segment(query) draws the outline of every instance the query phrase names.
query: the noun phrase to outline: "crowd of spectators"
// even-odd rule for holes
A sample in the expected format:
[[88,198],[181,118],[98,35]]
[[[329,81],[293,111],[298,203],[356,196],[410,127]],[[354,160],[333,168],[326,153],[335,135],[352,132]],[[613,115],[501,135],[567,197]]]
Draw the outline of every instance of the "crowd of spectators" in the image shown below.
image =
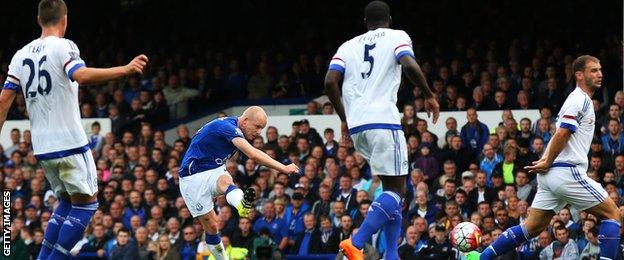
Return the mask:
[[[102,133],[98,124],[93,124],[90,138],[97,163],[100,207],[82,240],[71,252],[98,257],[145,259],[190,259],[207,255],[201,225],[192,219],[178,191],[178,167],[195,129],[179,126],[175,143],[165,143],[163,125],[228,100],[250,99],[313,98],[323,95],[322,84],[328,59],[341,42],[361,31],[362,25],[340,16],[357,17],[347,3],[338,3],[329,10],[318,4],[296,2],[278,6],[270,1],[266,6],[247,1],[209,5],[147,5],[145,1],[106,1],[94,3],[98,8],[85,8],[81,2],[70,2],[70,19],[84,20],[86,25],[69,27],[68,34],[81,48],[83,59],[91,66],[106,66],[125,63],[124,57],[147,50],[151,62],[146,75],[79,88],[81,111],[83,118],[109,117],[112,122],[112,133]],[[574,86],[571,63],[578,53],[590,51],[601,60],[604,75],[603,86],[592,98],[597,117],[587,174],[604,186],[623,212],[622,191],[624,184],[624,93],[622,89],[622,48],[617,31],[598,34],[561,30],[565,24],[583,29],[589,26],[565,16],[567,12],[588,7],[583,2],[560,6],[562,13],[544,15],[543,27],[525,26],[530,37],[513,35],[495,28],[520,28],[522,23],[537,16],[509,2],[479,7],[453,1],[440,1],[439,5],[407,2],[397,4],[393,20],[412,35],[416,56],[444,111],[465,111],[469,123],[460,127],[452,117],[443,122],[448,132],[435,134],[427,130],[427,121],[415,117],[423,108],[420,90],[404,83],[400,88],[398,106],[404,114],[401,122],[408,144],[410,174],[404,204],[400,254],[403,259],[456,257],[447,236],[452,227],[465,220],[480,225],[485,247],[507,228],[524,220],[536,190],[535,176],[526,172],[522,167],[540,157],[552,136],[558,109]],[[382,192],[382,182],[371,174],[369,166],[347,141],[337,139],[332,129],[316,129],[306,120],[294,122],[289,134],[269,126],[265,137],[253,140],[253,145],[281,162],[300,164],[300,175],[279,174],[242,156],[227,163],[227,169],[241,188],[253,187],[259,195],[250,218],[240,218],[221,196],[215,202],[222,238],[231,259],[258,259],[288,254],[336,254],[339,241],[356,233],[372,201]],[[13,145],[0,150],[0,180],[11,193],[12,259],[35,259],[43,239],[43,232],[58,201],[32,153],[30,131],[10,130]],[[550,228],[512,253],[534,258],[541,256],[595,257],[598,251],[596,233],[599,222],[594,216],[569,208],[554,217]],[[0,45],[0,81],[5,77],[11,53],[30,39],[14,30]],[[501,123],[493,129],[478,121],[478,112],[484,110],[501,111]],[[230,24],[221,29],[213,24],[228,20],[227,11],[240,7],[241,19],[252,23],[246,27]],[[364,248],[370,258],[380,257],[386,249],[380,232]],[[8,119],[27,119],[24,99],[17,98]],[[331,104],[308,103],[307,114],[333,114]],[[539,119],[515,118],[511,109],[539,109]],[[36,31],[35,26],[8,20],[6,24],[25,31]],[[195,30],[188,28],[203,10],[209,12]],[[486,18],[474,19],[452,10],[472,10]],[[24,13],[26,1],[13,1],[19,8],[3,8],[0,13],[10,10]],[[161,9],[190,15],[166,20]],[[453,19],[432,18],[428,13],[447,12]],[[470,26],[483,29],[481,38],[468,33]],[[500,22],[498,27],[477,22],[490,19]],[[457,37],[437,35],[436,30],[457,33]],[[612,12],[597,12],[610,22]],[[302,17],[295,10],[305,10],[311,15]],[[149,28],[158,28],[162,33],[149,33]],[[109,10],[115,19],[105,17]],[[451,23],[463,19],[463,24]]]

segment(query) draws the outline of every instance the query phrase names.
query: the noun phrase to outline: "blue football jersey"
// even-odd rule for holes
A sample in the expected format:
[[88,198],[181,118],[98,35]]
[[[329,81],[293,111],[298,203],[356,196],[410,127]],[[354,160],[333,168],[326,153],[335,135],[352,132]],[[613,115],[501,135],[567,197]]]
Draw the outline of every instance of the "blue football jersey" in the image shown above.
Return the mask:
[[226,117],[216,119],[208,123],[201,128],[192,139],[189,147],[183,158],[179,173],[180,177],[191,175],[195,173],[217,168],[226,163],[229,158],[235,153],[237,149],[232,142],[234,138],[239,137],[244,138],[242,131],[237,125],[238,117]]

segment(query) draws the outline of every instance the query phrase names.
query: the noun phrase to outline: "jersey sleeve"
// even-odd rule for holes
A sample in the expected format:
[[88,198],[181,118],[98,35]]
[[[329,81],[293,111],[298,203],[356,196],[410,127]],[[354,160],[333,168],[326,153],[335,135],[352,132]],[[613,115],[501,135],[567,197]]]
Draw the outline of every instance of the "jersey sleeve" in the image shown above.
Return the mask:
[[19,59],[18,54],[15,54],[12,59],[10,64],[9,65],[7,76],[5,81],[3,85],[3,89],[12,90],[18,92],[22,91],[21,90],[21,82],[19,76],[21,71],[21,66],[19,66]]
[[414,58],[415,58],[412,48],[412,43],[411,39],[407,33],[403,31],[399,31],[397,35],[395,36],[394,47],[394,54],[396,58],[397,62],[403,57],[403,56],[408,55]]
[[240,128],[237,127],[229,123],[223,122],[224,124],[220,127],[219,128],[219,134],[229,142],[231,142],[234,138],[239,137],[244,138],[244,136]]
[[566,100],[561,108],[559,115],[559,127],[565,128],[576,133],[583,111],[587,110],[591,104],[591,103],[588,99],[584,97],[574,96]]
[[329,70],[334,70],[339,72],[343,74],[345,73],[346,63],[345,64],[346,53],[344,43],[343,45],[339,47],[338,51],[336,53],[332,58],[329,65]]
[[62,39],[56,48],[57,56],[62,63],[63,64],[63,68],[66,74],[70,80],[74,81],[73,77],[73,73],[78,69],[85,66],[85,62],[81,59],[79,50],[77,45],[70,40]]

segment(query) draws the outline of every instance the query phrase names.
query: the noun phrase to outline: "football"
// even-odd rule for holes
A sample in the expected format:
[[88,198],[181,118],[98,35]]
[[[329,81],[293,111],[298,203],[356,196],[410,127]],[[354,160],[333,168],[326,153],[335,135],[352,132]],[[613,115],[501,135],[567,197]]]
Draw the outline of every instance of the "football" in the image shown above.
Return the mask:
[[478,248],[480,244],[481,240],[481,232],[478,226],[470,222],[462,222],[453,228],[449,235],[450,235],[450,239],[453,246],[462,252],[469,252],[474,250]]

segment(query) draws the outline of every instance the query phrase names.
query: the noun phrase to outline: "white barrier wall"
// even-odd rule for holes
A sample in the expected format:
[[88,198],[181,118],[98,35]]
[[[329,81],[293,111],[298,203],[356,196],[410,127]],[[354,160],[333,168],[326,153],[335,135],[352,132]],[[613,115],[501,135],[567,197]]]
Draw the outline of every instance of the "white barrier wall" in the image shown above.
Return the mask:
[[[303,104],[301,105],[260,105],[267,113],[269,117],[276,116],[285,116],[289,115],[291,110],[296,109],[306,109],[307,105]],[[208,122],[216,118],[217,114],[215,113],[209,115],[187,123],[186,124],[189,129],[192,133],[201,127]],[[230,116],[241,115],[248,106],[235,106],[223,110],[221,110]],[[165,143],[172,144],[177,138],[177,128],[173,128],[165,131]]]
[[[4,123],[0,136],[0,143],[3,147],[7,147],[12,146],[12,142],[10,138],[10,134],[11,130],[15,128],[19,129],[21,134],[25,130],[30,129],[30,124],[28,120],[9,120]],[[82,125],[88,137],[91,135],[91,124],[97,121],[100,123],[101,127],[100,135],[104,136],[106,133],[111,132],[111,120],[108,118],[94,118],[90,119],[82,119]]]
[[[275,126],[278,130],[280,135],[284,134],[289,135],[291,131],[291,126],[294,121],[304,119],[308,119],[310,125],[316,129],[323,138],[323,131],[327,128],[331,128],[335,130],[335,135],[337,139],[341,136],[340,121],[338,115],[299,115],[297,116],[269,116],[267,126]],[[441,148],[445,143],[444,136],[447,131],[445,123],[446,119],[453,116],[457,121],[458,125],[458,132],[467,121],[465,111],[461,112],[441,112],[439,121],[434,125],[427,117],[426,113],[418,113],[418,117],[427,120],[428,124],[428,130],[440,137],[438,144]],[[501,121],[502,110],[500,111],[482,111],[478,112],[478,119],[489,127],[491,132]],[[514,118],[519,122],[524,117],[529,118],[533,122],[539,118],[539,110],[512,110]],[[263,131],[263,137],[265,137],[266,127]]]
[[[266,111],[269,116],[267,126],[275,126],[278,130],[280,135],[284,134],[289,135],[291,131],[291,126],[293,122],[304,118],[309,120],[312,127],[316,129],[323,138],[323,129],[330,128],[334,128],[336,139],[341,136],[339,117],[335,115],[289,115],[290,109],[305,109],[306,105],[303,105],[286,105],[262,106]],[[446,118],[453,117],[457,120],[458,126],[458,131],[467,122],[465,110],[462,112],[441,112],[439,121],[435,125],[427,118],[426,113],[418,113],[418,117],[427,120],[428,124],[428,129],[439,137],[443,137],[447,130],[445,124]],[[502,110],[500,111],[478,111],[479,120],[487,125],[492,132],[501,120]],[[526,117],[534,121],[539,118],[539,111],[535,109],[530,110],[512,110],[514,118],[519,122],[522,118]],[[186,123],[192,133],[206,123],[216,118],[216,113],[211,115]],[[239,115],[248,107],[244,106],[238,106],[222,110],[229,115]],[[177,138],[176,127],[166,131],[166,142],[172,144]],[[443,146],[445,142],[444,138],[439,138],[439,146]],[[265,137],[266,128],[262,130]]]

